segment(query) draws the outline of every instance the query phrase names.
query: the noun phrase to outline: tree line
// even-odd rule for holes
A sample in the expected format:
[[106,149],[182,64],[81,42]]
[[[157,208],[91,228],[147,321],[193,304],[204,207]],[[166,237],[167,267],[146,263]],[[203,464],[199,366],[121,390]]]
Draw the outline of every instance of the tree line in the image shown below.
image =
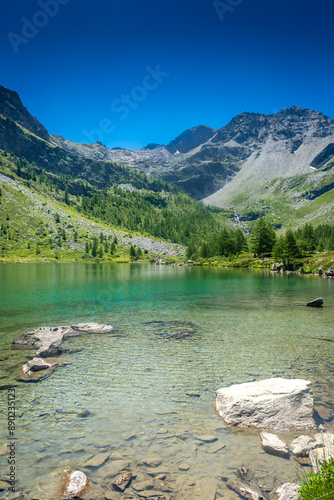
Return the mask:
[[308,252],[317,251],[334,251],[334,225],[328,224],[322,224],[314,227],[310,224],[306,224],[296,230],[288,229],[284,235],[278,236],[270,223],[264,218],[260,218],[254,225],[248,239],[245,234],[241,229],[225,228],[219,232],[199,242],[192,239],[187,248],[187,259],[195,260],[199,258],[204,259],[217,256],[232,257],[236,256],[244,252],[250,251],[257,257],[272,257],[278,261],[283,263],[289,267],[294,259],[303,258]]

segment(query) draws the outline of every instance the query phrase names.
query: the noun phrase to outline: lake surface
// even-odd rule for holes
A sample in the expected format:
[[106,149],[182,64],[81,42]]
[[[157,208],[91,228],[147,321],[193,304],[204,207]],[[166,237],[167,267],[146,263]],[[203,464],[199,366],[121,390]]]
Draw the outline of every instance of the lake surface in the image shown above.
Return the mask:
[[[333,426],[334,410],[333,374],[333,334],[334,280],[310,276],[276,275],[262,271],[144,265],[68,264],[21,265],[0,266],[0,348],[1,421],[6,423],[7,385],[16,384],[17,430],[17,491],[24,490],[24,499],[52,500],[50,474],[57,468],[70,466],[84,471],[95,486],[94,499],[115,498],[140,498],[131,486],[123,496],[110,493],[113,460],[125,460],[136,479],[132,483],[150,479],[150,468],[157,465],[166,472],[167,499],[211,499],[208,490],[216,490],[216,498],[238,499],[237,495],[226,488],[226,478],[235,478],[238,466],[250,467],[251,484],[260,486],[266,497],[283,482],[296,481],[304,470],[292,457],[288,460],[267,455],[261,449],[258,430],[229,429],[214,411],[215,390],[232,384],[273,377],[304,378],[312,381],[316,408],[321,422],[329,429]],[[73,324],[92,321],[111,324],[116,328],[112,334],[79,336],[67,340],[63,345],[72,351],[61,358],[68,364],[58,369],[48,378],[37,383],[16,382],[17,371],[33,352],[11,347],[11,341],[25,331],[40,326]],[[99,467],[84,468],[84,463],[95,454],[111,453],[109,460]],[[325,307],[321,309],[306,308],[306,301],[323,296]],[[8,472],[7,456],[1,456],[1,478]],[[1,425],[0,446],[8,441],[6,425]],[[281,435],[290,443],[296,435]]]

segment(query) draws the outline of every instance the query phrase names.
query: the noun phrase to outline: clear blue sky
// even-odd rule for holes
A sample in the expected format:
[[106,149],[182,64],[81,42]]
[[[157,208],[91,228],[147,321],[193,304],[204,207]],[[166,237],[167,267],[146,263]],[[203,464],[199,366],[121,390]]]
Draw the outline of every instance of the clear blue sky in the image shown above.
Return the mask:
[[99,139],[109,147],[121,146],[136,149],[152,142],[165,144],[188,128],[202,124],[217,128],[226,124],[235,115],[244,111],[270,113],[294,105],[319,110],[334,118],[333,84],[334,80],[333,54],[334,50],[334,4],[332,0],[221,0],[215,4],[212,0],[93,0],[2,0],[0,26],[0,50],[1,72],[0,84],[19,93],[24,104],[46,127],[50,133],[58,134],[77,142],[92,142]]

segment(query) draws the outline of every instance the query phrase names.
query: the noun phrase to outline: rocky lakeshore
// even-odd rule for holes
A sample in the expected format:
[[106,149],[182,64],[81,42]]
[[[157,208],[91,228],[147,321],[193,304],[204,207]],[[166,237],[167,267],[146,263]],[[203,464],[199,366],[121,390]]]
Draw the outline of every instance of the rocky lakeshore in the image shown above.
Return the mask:
[[13,340],[12,344],[18,347],[22,347],[32,349],[37,349],[34,358],[23,365],[18,375],[18,379],[24,381],[37,381],[43,379],[53,371],[56,367],[65,365],[62,361],[55,361],[51,358],[64,354],[69,351],[61,346],[62,342],[71,337],[84,334],[93,334],[111,333],[114,328],[110,325],[94,323],[83,323],[70,326],[46,327],[40,327],[34,330],[26,332],[17,338]]
[[[291,469],[300,464],[308,470],[317,468],[317,458],[333,455],[334,435],[317,426],[314,420],[312,387],[308,380],[274,378],[246,384],[238,384],[218,390],[215,406],[217,413],[214,427],[197,432],[169,433],[168,426],[163,427],[163,419],[178,419],[177,415],[161,414],[161,428],[143,441],[140,435],[129,432],[121,434],[123,445],[117,447],[101,442],[94,443],[95,452],[91,453],[90,443],[95,440],[84,435],[79,441],[72,441],[77,458],[69,466],[57,469],[45,476],[40,477],[33,488],[23,492],[19,498],[51,500],[55,499],[112,500],[141,500],[145,499],[166,500],[234,500],[241,498],[252,500],[297,500],[299,485],[293,482],[284,482],[278,473],[272,474],[271,460],[288,462]],[[56,368],[62,362],[54,358],[67,352],[63,345],[67,338],[81,334],[98,333],[111,333],[114,328],[110,325],[91,323],[59,327],[41,328],[25,333],[13,341],[13,345],[24,347],[35,350],[35,357],[23,365],[22,370],[31,382],[36,375]],[[214,478],[202,474],[198,468],[194,468],[194,461],[210,461],[212,457],[219,457],[223,465],[226,458],[226,446],[219,422],[231,432],[240,427],[240,439],[246,437],[248,432],[257,434],[263,465],[268,461],[267,471],[262,467],[253,465],[254,450],[241,461],[233,460],[228,472]],[[188,339],[189,325],[181,326],[176,341]],[[168,461],[162,460],[161,451],[169,447],[174,458]],[[187,443],[192,455],[182,453],[183,443]],[[161,325],[154,325],[161,339]],[[4,484],[0,482],[0,491],[5,489]],[[169,329],[169,339],[175,340]],[[88,412],[80,418],[90,417]],[[3,447],[3,455],[9,451]],[[53,362],[55,366],[45,367]]]

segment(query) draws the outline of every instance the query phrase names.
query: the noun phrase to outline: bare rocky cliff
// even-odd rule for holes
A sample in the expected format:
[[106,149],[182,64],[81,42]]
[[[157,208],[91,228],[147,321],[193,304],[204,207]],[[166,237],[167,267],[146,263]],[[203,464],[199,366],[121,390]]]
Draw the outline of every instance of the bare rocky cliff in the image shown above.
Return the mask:
[[252,113],[243,113],[232,119],[230,123],[218,130],[203,126],[195,127],[185,132],[165,146],[151,145],[136,152],[122,149],[109,149],[99,143],[89,145],[73,143],[59,136],[50,137],[53,143],[69,151],[85,157],[97,160],[109,160],[121,163],[151,175],[176,184],[197,199],[204,199],[205,203],[226,207],[234,204],[236,195],[242,193],[245,186],[249,188],[262,186],[265,191],[267,184],[276,178],[286,178],[311,173],[318,168],[319,162],[327,162],[333,156],[334,132],[334,120],[317,111],[312,111],[295,106],[271,115]]

